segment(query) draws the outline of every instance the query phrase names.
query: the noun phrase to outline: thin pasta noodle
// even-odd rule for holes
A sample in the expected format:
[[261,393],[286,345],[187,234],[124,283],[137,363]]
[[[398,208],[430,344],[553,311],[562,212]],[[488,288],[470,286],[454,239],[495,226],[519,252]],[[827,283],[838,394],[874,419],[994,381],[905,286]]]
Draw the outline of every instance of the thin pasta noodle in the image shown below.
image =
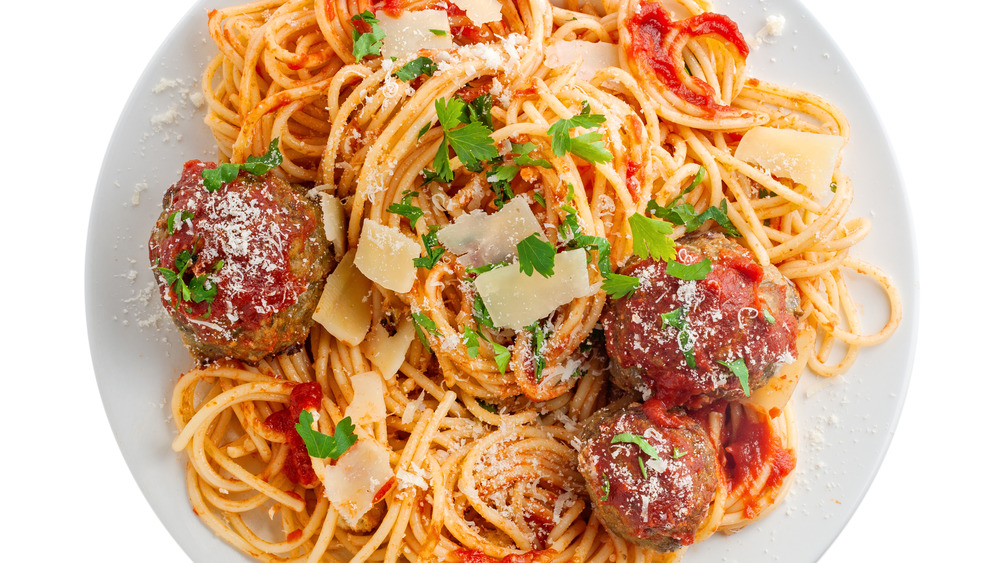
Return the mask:
[[[220,160],[238,163],[265,152],[275,138],[284,157],[275,174],[338,200],[344,208],[343,240],[355,249],[368,222],[390,227],[418,243],[467,212],[497,209],[490,170],[470,167],[457,151],[443,154],[454,180],[428,181],[448,134],[436,103],[490,93],[490,140],[507,158],[515,146],[532,148],[509,184],[514,195],[528,197],[546,240],[561,243],[571,213],[579,236],[605,239],[611,271],[620,270],[634,252],[629,218],[655,205],[688,204],[696,215],[720,207],[757,263],[776,266],[801,297],[796,358],[773,377],[796,382],[806,367],[820,376],[841,376],[864,348],[887,340],[902,319],[900,293],[887,274],[849,253],[871,231],[871,220],[848,217],[855,187],[837,168],[828,202],[800,184],[735,156],[736,143],[751,128],[759,125],[848,138],[850,130],[844,113],[821,97],[749,77],[743,51],[723,36],[676,26],[660,47],[688,73],[684,80],[707,93],[701,103],[669,86],[635,52],[647,38],[635,34],[628,23],[650,0],[567,1],[563,8],[542,0],[500,0],[501,20],[478,25],[450,3],[452,50],[419,52],[436,63],[436,70],[408,82],[395,76],[409,57],[355,59],[353,37],[366,30],[351,18],[365,11],[402,13],[436,7],[425,0],[373,3],[368,0],[266,0],[208,12],[208,27],[219,53],[206,65],[201,85]],[[419,313],[434,326],[410,342],[396,371],[383,374],[366,341],[353,345],[316,323],[299,348],[253,363],[226,359],[191,369],[174,384],[170,410],[179,431],[171,447],[187,454],[187,489],[194,511],[209,529],[240,551],[262,561],[482,561],[470,555],[525,561],[680,561],[685,548],[666,554],[628,542],[608,529],[592,508],[577,463],[581,428],[598,413],[639,401],[640,392],[615,388],[603,353],[591,351],[608,300],[598,251],[588,247],[587,292],[560,305],[545,319],[543,348],[530,331],[485,326],[480,321],[473,273],[451,252],[418,273],[410,291],[396,292],[374,285],[369,304],[374,325],[394,334]],[[313,428],[330,436],[360,397],[359,376],[374,377],[382,388],[386,416],[356,425],[358,434],[387,450],[394,477],[388,494],[352,528],[327,496],[323,482],[298,483],[284,473],[295,446],[273,423],[300,385],[317,385],[322,394]],[[693,540],[741,529],[779,506],[793,480],[779,455],[770,455],[744,480],[722,478]],[[780,390],[718,406],[704,417],[705,430],[715,450],[722,453],[744,425],[760,425],[794,459],[797,439],[793,410]],[[588,114],[605,118],[598,131],[608,158],[595,163],[555,149],[551,129],[557,122]],[[850,269],[876,284],[887,298],[889,319],[874,334],[863,333],[861,314],[842,273]],[[548,49],[561,40],[611,44],[621,65],[589,70],[584,56],[555,66]],[[691,19],[712,10],[705,0],[675,2]],[[391,207],[404,201],[420,210],[419,218],[406,218]],[[468,327],[479,326],[477,354],[470,354]],[[312,457],[313,472],[322,475],[329,463]],[[678,240],[686,231],[678,226],[669,236]]]

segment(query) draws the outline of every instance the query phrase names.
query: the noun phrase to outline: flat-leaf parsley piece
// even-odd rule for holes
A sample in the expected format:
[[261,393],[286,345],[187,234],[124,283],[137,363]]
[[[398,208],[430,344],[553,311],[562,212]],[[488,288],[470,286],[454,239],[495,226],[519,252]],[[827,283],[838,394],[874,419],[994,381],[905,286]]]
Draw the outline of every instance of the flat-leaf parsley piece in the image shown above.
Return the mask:
[[428,339],[425,330],[430,333],[436,336],[442,336],[438,329],[436,323],[425,314],[417,312],[411,315],[413,325],[416,330],[416,335],[424,347],[431,352],[431,347]]
[[731,372],[738,378],[745,396],[750,396],[749,381],[749,375],[747,367],[743,358],[732,361],[718,361],[718,363],[730,369]]
[[[649,456],[650,460],[660,460],[656,450],[641,436],[629,433],[622,433],[612,437],[611,443],[631,443],[637,445],[643,453]],[[648,477],[642,457],[637,457],[640,470],[644,478]]]
[[423,172],[429,181],[450,182],[454,179],[454,173],[450,166],[450,148],[466,168],[473,171],[481,171],[483,161],[489,161],[499,156],[498,150],[491,136],[491,128],[484,122],[488,116],[492,119],[488,111],[484,112],[486,99],[471,106],[461,99],[453,96],[453,98],[439,98],[435,100],[435,111],[444,132],[444,136],[432,163],[433,170]]
[[567,151],[593,163],[609,162],[612,158],[612,154],[607,149],[603,138],[598,131],[591,132],[575,137],[570,136],[569,131],[573,128],[591,128],[598,127],[606,121],[605,116],[598,114],[592,114],[589,102],[584,101],[580,114],[568,119],[561,119],[557,121],[547,130],[547,134],[552,138],[552,150],[558,156],[564,156]]
[[427,255],[412,259],[415,267],[430,269],[438,262],[445,252],[445,248],[438,242],[437,233],[441,227],[440,225],[434,225],[430,227],[429,232],[421,236]]
[[328,458],[337,459],[342,455],[357,441],[358,437],[350,417],[345,417],[337,423],[333,437],[312,429],[313,416],[309,411],[302,409],[299,419],[295,426],[297,432],[302,439],[310,456],[323,459]]
[[412,200],[417,196],[417,192],[410,190],[405,190],[402,195],[401,202],[394,202],[388,206],[388,212],[404,216],[410,221],[411,227],[415,227],[417,220],[425,214],[420,207],[412,204]]
[[536,232],[528,236],[516,245],[520,271],[530,276],[536,271],[544,277],[551,277],[554,273],[554,269],[556,250],[553,244],[547,240],[542,239],[540,234]]
[[432,76],[438,68],[436,62],[425,56],[420,56],[402,65],[403,66],[392,75],[405,83],[410,81],[421,75]]
[[201,175],[203,185],[207,191],[214,192],[221,188],[222,184],[231,182],[236,179],[240,171],[244,170],[256,176],[261,176],[282,163],[283,157],[279,148],[279,139],[275,138],[271,142],[267,151],[263,156],[249,156],[244,164],[220,163],[216,168],[203,168]]
[[[374,14],[370,11],[366,10],[360,14],[356,15],[351,18],[351,22],[356,22],[352,31],[352,36],[353,44],[352,53],[355,59],[359,61],[365,57],[371,55],[377,56],[381,54],[381,50],[383,46],[383,40],[386,34],[379,25],[378,21]],[[371,30],[364,32],[359,30],[367,28]]]
[[638,288],[640,284],[638,277],[609,272],[606,276],[601,288],[613,299],[618,299],[631,296]]
[[643,259],[651,257],[656,260],[673,260],[676,256],[676,249],[674,243],[670,236],[673,232],[674,226],[666,222],[646,217],[640,213],[634,213],[627,219],[632,233],[633,253]]

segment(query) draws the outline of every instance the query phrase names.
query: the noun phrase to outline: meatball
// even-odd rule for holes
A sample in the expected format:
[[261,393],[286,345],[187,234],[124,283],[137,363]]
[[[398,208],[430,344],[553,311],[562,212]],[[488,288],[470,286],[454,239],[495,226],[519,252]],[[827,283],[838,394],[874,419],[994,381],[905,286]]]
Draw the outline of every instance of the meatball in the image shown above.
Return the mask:
[[163,210],[149,239],[149,256],[164,305],[181,332],[184,341],[194,355],[205,360],[229,357],[253,363],[304,341],[312,324],[311,318],[333,261],[322,228],[321,208],[308,198],[301,187],[292,185],[272,173],[258,177],[244,172],[212,193],[202,185],[201,171],[214,165],[194,160],[185,163],[181,177],[164,195]]
[[633,404],[621,411],[601,411],[589,420],[581,434],[582,444],[578,458],[580,470],[597,516],[610,531],[640,546],[666,552],[693,543],[695,532],[707,515],[719,481],[719,467],[715,450],[704,428],[696,421],[678,411],[669,411],[662,401],[654,399],[642,404]]
[[653,393],[670,405],[698,407],[718,399],[735,400],[762,386],[781,364],[793,361],[796,355],[798,295],[794,287],[771,265],[761,266],[744,247],[714,231],[685,236],[677,242],[677,261],[688,265],[709,258],[713,267],[705,279],[694,281],[683,280],[668,274],[667,262],[648,259],[631,261],[619,272],[640,279],[639,287],[630,297],[610,301],[601,319],[614,380],[618,385]]

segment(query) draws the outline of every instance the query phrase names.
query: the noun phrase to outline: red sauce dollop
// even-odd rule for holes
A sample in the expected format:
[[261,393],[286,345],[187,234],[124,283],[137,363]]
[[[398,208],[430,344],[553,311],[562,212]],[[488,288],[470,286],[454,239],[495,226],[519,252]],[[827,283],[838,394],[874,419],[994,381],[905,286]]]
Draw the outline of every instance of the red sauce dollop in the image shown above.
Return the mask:
[[624,22],[633,38],[628,48],[630,57],[651,69],[663,84],[680,98],[703,109],[710,118],[718,113],[738,111],[731,107],[717,104],[713,99],[711,87],[701,79],[690,76],[686,73],[681,52],[687,39],[711,34],[732,45],[744,59],[749,53],[749,49],[735,22],[722,14],[707,12],[679,21],[672,20],[666,9],[658,2],[648,2],[640,5],[636,12]]

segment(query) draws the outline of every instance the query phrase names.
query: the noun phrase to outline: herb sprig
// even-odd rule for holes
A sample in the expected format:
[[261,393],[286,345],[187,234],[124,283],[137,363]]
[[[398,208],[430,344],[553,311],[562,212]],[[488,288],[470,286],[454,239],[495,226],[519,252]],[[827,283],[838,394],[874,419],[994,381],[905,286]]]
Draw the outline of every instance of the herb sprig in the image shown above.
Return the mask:
[[216,168],[203,168],[201,175],[203,185],[207,191],[214,192],[221,188],[222,184],[231,182],[236,179],[241,170],[256,176],[261,176],[282,163],[283,157],[279,147],[279,138],[275,138],[271,142],[267,151],[263,156],[249,156],[244,164],[225,163],[219,163]]
[[310,456],[323,459],[329,458],[336,459],[343,455],[359,438],[355,432],[355,427],[349,416],[342,419],[336,425],[333,436],[327,435],[312,429],[313,417],[308,410],[303,409],[295,426],[296,431],[302,439]]

